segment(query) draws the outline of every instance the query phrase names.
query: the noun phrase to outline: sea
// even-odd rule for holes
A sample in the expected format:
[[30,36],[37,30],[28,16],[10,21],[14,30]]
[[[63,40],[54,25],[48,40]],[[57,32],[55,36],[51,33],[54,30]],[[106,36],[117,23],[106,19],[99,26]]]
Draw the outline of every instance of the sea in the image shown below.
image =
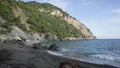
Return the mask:
[[42,43],[49,46],[51,44],[56,43],[56,45],[58,45],[61,49],[61,51],[48,51],[48,53],[61,56],[73,59],[82,61],[91,63],[100,64],[105,64],[115,66],[120,68],[120,39],[97,39],[93,40],[77,40],[71,41],[67,40],[63,41],[46,41]]

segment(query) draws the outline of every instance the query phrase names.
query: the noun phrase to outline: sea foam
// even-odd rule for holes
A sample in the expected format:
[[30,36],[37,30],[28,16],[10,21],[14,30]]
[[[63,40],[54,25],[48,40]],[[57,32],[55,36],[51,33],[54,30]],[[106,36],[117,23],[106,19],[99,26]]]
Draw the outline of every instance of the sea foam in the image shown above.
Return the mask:
[[48,53],[53,55],[64,56],[62,54],[54,51],[51,51],[47,50]]
[[99,54],[97,55],[90,55],[93,57],[101,58],[102,59],[115,61],[120,61],[120,57],[119,56],[109,55],[105,55]]

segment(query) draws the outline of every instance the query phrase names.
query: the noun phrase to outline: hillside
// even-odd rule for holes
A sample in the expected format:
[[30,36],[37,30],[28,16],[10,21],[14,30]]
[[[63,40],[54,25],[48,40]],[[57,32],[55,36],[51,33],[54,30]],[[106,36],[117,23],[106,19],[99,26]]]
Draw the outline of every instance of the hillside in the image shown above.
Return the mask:
[[28,39],[41,40],[45,39],[49,40],[66,39],[72,40],[81,39],[93,39],[95,38],[92,33],[87,27],[77,20],[59,8],[48,3],[40,3],[33,1],[29,2],[25,2],[18,0],[20,1],[12,0],[0,0],[0,38],[1,40],[10,39]]

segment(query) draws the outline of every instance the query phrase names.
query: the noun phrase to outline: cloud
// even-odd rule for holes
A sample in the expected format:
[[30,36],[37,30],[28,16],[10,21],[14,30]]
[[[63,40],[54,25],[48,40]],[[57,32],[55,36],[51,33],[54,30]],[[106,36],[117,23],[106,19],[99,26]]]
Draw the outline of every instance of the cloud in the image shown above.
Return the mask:
[[92,5],[91,4],[91,2],[85,2],[81,5],[86,6]]
[[80,3],[82,7],[91,6],[91,5],[95,5],[94,0],[80,0]]
[[120,23],[120,8],[116,8],[118,9],[113,9],[112,12],[114,16],[110,19],[108,19],[112,21],[110,22],[113,22]]
[[90,1],[88,0],[80,0],[83,2]]
[[101,22],[104,22],[109,25],[116,26],[120,25],[120,16],[118,15],[113,14],[106,16],[106,14],[103,18],[102,16]]
[[112,13],[115,13],[120,15],[120,8],[112,10]]
[[120,8],[115,9],[109,10],[104,11],[104,17],[103,17],[105,22],[116,26],[119,25],[120,25]]
[[120,25],[120,17],[119,16],[117,17],[109,18],[108,21],[110,23],[112,23],[116,25],[116,24],[119,25]]

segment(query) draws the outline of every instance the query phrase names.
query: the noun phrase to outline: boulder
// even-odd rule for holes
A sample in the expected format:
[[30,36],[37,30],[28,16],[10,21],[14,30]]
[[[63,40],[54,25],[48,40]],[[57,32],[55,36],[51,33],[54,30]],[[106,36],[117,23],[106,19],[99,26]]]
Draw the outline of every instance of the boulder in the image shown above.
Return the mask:
[[49,49],[48,48],[47,46],[44,46],[40,43],[34,43],[32,47],[34,49],[45,50]]
[[57,46],[55,42],[54,44],[50,45],[51,46],[47,49],[50,50],[55,51],[59,51],[60,49],[61,48]]

